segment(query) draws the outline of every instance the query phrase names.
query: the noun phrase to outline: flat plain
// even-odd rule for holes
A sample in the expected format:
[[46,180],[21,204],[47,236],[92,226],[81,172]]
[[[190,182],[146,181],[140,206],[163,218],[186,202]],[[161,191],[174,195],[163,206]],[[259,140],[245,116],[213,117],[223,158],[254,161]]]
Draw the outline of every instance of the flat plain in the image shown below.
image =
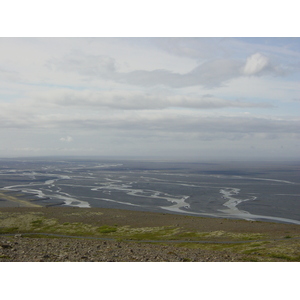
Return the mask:
[[187,163],[154,161],[104,161],[88,159],[45,159],[5,160],[1,161],[0,174],[0,261],[181,261],[282,261],[291,262],[300,261],[300,192],[299,163]]

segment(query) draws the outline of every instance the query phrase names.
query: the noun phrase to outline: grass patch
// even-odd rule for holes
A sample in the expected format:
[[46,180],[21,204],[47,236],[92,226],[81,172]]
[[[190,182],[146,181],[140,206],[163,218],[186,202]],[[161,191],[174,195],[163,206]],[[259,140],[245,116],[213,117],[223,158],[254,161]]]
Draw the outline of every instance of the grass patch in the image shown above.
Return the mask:
[[113,226],[104,225],[104,226],[99,227],[98,230],[100,233],[109,233],[116,232],[117,230],[117,228]]
[[148,227],[132,228],[128,226],[125,226],[118,228],[118,235],[125,239],[136,240],[173,240],[176,235],[178,228],[168,227]]
[[261,234],[257,233],[235,233],[223,231],[200,232],[186,232],[182,231],[176,235],[176,239],[180,239],[201,240],[208,240],[223,241],[227,241],[234,240],[241,241],[258,240],[263,238],[267,238],[266,235]]
[[34,227],[38,227],[42,225],[43,221],[42,219],[37,219],[39,220],[35,220],[31,222],[31,225]]
[[284,261],[295,262],[299,262],[300,260],[300,256],[291,256],[286,254],[280,253],[272,253],[268,255],[269,257],[279,259]]
[[19,227],[3,227],[5,228],[0,228],[0,234],[7,234],[14,233],[18,231]]

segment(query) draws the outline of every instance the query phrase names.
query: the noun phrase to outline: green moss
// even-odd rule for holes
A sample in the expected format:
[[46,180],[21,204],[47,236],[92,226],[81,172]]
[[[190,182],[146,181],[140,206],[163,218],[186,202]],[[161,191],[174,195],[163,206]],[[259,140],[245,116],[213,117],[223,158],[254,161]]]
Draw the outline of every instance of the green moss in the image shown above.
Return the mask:
[[0,234],[5,234],[14,233],[18,232],[19,227],[7,227],[5,228],[0,228]]
[[117,230],[117,228],[112,226],[111,226],[106,225],[102,226],[98,228],[98,232],[103,233],[109,233],[116,232]]
[[32,226],[37,227],[41,226],[43,222],[43,220],[42,219],[38,219],[31,222],[31,224]]
[[169,227],[148,227],[132,228],[128,226],[125,226],[118,228],[118,233],[119,237],[121,235],[124,239],[137,240],[173,240],[178,230],[177,228]]
[[213,240],[218,241],[218,240],[222,241],[238,240],[243,241],[252,240],[256,240],[264,238],[266,238],[266,236],[262,234],[244,233],[235,233],[223,231],[200,232],[187,232],[182,231],[176,235],[176,239],[182,239],[203,240]]
[[300,261],[300,256],[292,256],[281,253],[272,253],[268,255],[269,257],[279,259],[285,261],[295,262]]

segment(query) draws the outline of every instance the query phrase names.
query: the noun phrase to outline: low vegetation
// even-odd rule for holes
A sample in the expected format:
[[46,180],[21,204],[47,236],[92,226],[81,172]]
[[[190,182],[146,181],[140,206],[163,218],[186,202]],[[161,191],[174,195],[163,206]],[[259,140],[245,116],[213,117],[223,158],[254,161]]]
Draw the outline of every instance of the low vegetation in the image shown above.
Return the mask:
[[0,210],[0,234],[21,234],[25,236],[36,237],[61,237],[65,236],[82,237],[90,237],[106,239],[113,239],[118,241],[131,242],[144,242],[160,244],[171,244],[178,247],[220,251],[226,250],[241,254],[243,261],[300,261],[300,235],[297,226],[293,232],[285,230],[281,236],[275,236],[270,232],[245,232],[245,230],[238,230],[238,226],[233,227],[234,230],[204,230],[201,228],[192,230],[188,225],[187,216],[178,216],[178,220],[183,222],[179,224],[160,226],[139,226],[133,221],[126,224],[120,210],[110,223],[104,218],[105,212],[86,210],[67,211],[55,217],[46,213],[47,209],[28,209],[25,211],[16,211]]

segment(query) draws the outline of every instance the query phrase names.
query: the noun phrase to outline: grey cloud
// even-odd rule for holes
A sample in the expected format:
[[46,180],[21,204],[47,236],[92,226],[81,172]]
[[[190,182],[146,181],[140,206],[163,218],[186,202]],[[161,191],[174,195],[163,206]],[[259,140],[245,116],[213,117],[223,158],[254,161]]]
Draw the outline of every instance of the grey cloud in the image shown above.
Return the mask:
[[209,61],[199,66],[192,71],[191,70],[191,75],[199,82],[203,82],[203,85],[209,87],[218,86],[223,82],[227,80],[232,79],[240,75],[240,70],[242,63],[239,61],[230,60],[226,59],[215,60]]
[[61,90],[39,93],[33,93],[29,96],[36,99],[34,105],[41,107],[43,106],[48,108],[58,106],[63,106],[74,107],[78,106],[93,107],[104,107],[114,109],[139,110],[152,109],[163,109],[173,107],[204,109],[215,109],[232,107],[241,108],[268,108],[273,106],[267,103],[257,103],[248,101],[226,100],[209,94],[203,95],[177,95],[162,93],[164,94],[132,91],[83,91]]
[[195,86],[202,86],[208,88],[212,88],[220,86],[229,80],[243,76],[260,76],[265,74],[282,75],[284,70],[282,68],[271,63],[267,57],[259,53],[256,53],[247,58],[246,62],[241,60],[225,59],[217,59],[204,62],[189,72],[182,74],[172,72],[165,70],[144,71],[140,70],[127,73],[116,73],[112,79],[118,82],[135,85],[149,87],[157,85],[163,85],[174,88],[181,88]]
[[216,134],[222,135],[225,138],[233,134],[236,135],[247,136],[253,134],[260,134],[265,138],[274,134],[280,136],[297,136],[300,128],[300,121],[297,119],[276,119],[224,116],[217,117],[211,116],[203,116],[199,114],[186,112],[178,114],[173,110],[162,111],[147,111],[137,114],[131,111],[115,113],[103,112],[101,114],[89,115],[88,117],[83,114],[62,114],[42,115],[32,116],[32,120],[26,119],[11,119],[8,125],[4,118],[0,118],[0,123],[1,127],[20,128],[20,124],[23,129],[29,128],[52,129],[57,129],[62,128],[70,130],[106,130],[113,130],[120,133],[125,131],[129,135],[133,132],[140,132],[147,136],[149,134],[166,133],[171,134],[180,132],[188,135],[191,133],[204,134],[212,137]]
[[18,72],[10,70],[5,69],[0,67],[0,79],[4,81],[10,81],[14,82],[15,81],[20,80],[20,76]]
[[94,120],[95,124],[104,125],[116,128],[139,130],[143,129],[148,130],[176,131],[183,132],[234,132],[245,133],[256,132],[260,133],[263,132],[290,133],[299,131],[299,122],[291,121],[282,121],[262,119],[257,118],[253,119],[249,119],[234,117],[221,117],[219,118],[215,117],[185,116],[179,115],[181,116],[174,115],[166,116],[163,114],[156,116],[148,116],[144,115],[137,118],[135,117],[123,119],[124,118]]
[[119,72],[115,61],[112,57],[97,55],[88,55],[81,53],[73,53],[60,60],[53,60],[49,63],[59,69],[69,72],[74,72],[92,79],[97,78],[114,81],[120,83],[146,87],[150,87],[162,85],[174,88],[181,88],[195,86],[202,86],[210,88],[219,86],[229,80],[242,76],[262,75],[263,71],[268,71],[272,73],[279,73],[279,69],[271,66],[267,57],[259,53],[256,53],[248,57],[246,61],[229,59],[216,59],[207,61],[199,65],[191,71],[184,74],[177,73],[162,69],[157,69],[152,71],[138,70],[130,72]]
[[14,106],[5,105],[1,105],[0,108],[0,128],[17,128],[21,129],[30,128],[35,126],[34,114],[31,110],[26,107],[20,107],[18,108]]
[[175,88],[180,88],[194,86],[200,86],[211,87],[218,86],[225,81],[233,78],[239,76],[242,63],[238,62],[222,59],[224,60],[216,60],[205,62],[189,72],[184,74],[175,73],[165,70],[144,71],[140,70],[127,73],[116,73],[113,79],[119,82],[129,84],[147,87],[158,85],[163,85]]
[[55,66],[59,69],[70,72],[76,72],[81,75],[93,77],[100,77],[109,78],[113,76],[112,74],[116,72],[116,67],[114,59],[110,57],[102,55],[90,55],[84,54],[80,52],[74,52],[68,55],[67,55],[61,59],[53,59],[47,62],[47,66]]

